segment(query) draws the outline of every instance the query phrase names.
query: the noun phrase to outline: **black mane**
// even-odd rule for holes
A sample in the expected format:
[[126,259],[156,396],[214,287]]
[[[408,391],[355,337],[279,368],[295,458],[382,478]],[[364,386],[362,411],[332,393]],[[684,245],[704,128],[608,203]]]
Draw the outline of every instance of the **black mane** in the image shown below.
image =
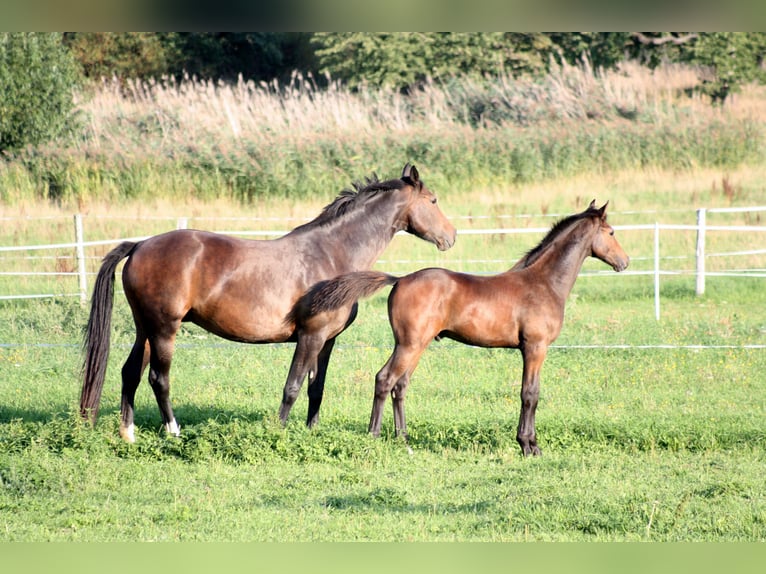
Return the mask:
[[384,181],[379,180],[377,174],[374,173],[370,176],[365,178],[364,182],[358,181],[352,182],[353,189],[347,188],[341,191],[334,201],[323,208],[321,212],[315,219],[296,228],[292,231],[305,230],[324,225],[360,207],[380,193],[404,188],[406,184],[402,179],[395,179]]
[[592,206],[584,211],[564,218],[554,223],[549,231],[539,244],[527,252],[512,268],[517,269],[527,267],[533,263],[553,242],[561,233],[575,223],[584,219],[600,216],[600,210]]

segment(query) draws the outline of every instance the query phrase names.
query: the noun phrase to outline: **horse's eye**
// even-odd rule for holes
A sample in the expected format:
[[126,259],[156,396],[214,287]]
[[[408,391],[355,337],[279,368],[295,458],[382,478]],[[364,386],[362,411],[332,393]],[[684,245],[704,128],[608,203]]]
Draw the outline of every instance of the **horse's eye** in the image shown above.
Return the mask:
[[609,233],[610,236],[614,236],[614,229],[611,229]]
[[431,200],[432,205],[437,203],[437,199],[438,198],[434,197]]

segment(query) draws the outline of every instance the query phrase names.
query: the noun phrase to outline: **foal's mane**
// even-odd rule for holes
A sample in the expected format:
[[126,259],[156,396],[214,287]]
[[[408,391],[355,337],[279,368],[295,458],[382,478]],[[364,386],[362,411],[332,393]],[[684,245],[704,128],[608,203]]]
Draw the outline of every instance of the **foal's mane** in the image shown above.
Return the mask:
[[382,192],[402,189],[407,185],[402,179],[395,179],[384,181],[380,181],[374,171],[371,176],[365,178],[364,182],[356,181],[352,183],[353,190],[348,188],[341,191],[334,201],[326,206],[316,218],[294,229],[293,231],[306,230],[319,227],[337,219],[342,216],[361,207]]
[[565,217],[554,223],[549,231],[539,244],[527,252],[511,269],[519,269],[527,267],[533,264],[554,242],[563,232],[578,222],[589,218],[600,217],[601,211],[593,206],[589,206],[585,211]]

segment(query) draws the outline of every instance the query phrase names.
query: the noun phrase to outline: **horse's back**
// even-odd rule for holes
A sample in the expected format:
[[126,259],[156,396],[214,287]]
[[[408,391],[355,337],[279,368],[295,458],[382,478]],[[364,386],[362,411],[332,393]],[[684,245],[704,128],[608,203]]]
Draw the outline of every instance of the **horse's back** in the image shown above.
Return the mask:
[[142,319],[154,325],[170,325],[171,330],[183,320],[190,320],[221,336],[242,340],[281,339],[286,336],[282,322],[289,309],[289,291],[284,282],[288,273],[278,271],[286,259],[277,241],[261,241],[245,240],[211,232],[192,230],[179,230],[152,237],[139,244],[126,264],[123,273],[123,283],[128,301]]
[[123,279],[131,286],[156,287],[158,283],[179,287],[195,273],[202,270],[216,272],[237,263],[237,253],[243,251],[242,240],[214,233],[194,230],[177,230],[154,236],[141,242],[134,250],[123,272]]

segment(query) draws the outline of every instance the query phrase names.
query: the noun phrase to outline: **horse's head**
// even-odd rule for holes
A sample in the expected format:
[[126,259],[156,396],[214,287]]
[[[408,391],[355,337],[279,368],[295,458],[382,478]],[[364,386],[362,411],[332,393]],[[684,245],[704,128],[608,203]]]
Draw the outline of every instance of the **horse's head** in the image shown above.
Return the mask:
[[456,241],[456,230],[437,205],[437,197],[423,183],[420,179],[417,169],[408,163],[404,167],[401,179],[405,182],[411,194],[403,215],[404,223],[404,229],[420,238],[435,244],[440,251],[448,250]]
[[614,235],[614,229],[607,223],[606,212],[608,202],[604,204],[601,208],[595,209],[595,200],[593,200],[588,209],[592,209],[596,210],[598,228],[592,244],[592,255],[602,261],[612,266],[615,271],[620,272],[624,270],[628,267],[630,259],[616,239]]

